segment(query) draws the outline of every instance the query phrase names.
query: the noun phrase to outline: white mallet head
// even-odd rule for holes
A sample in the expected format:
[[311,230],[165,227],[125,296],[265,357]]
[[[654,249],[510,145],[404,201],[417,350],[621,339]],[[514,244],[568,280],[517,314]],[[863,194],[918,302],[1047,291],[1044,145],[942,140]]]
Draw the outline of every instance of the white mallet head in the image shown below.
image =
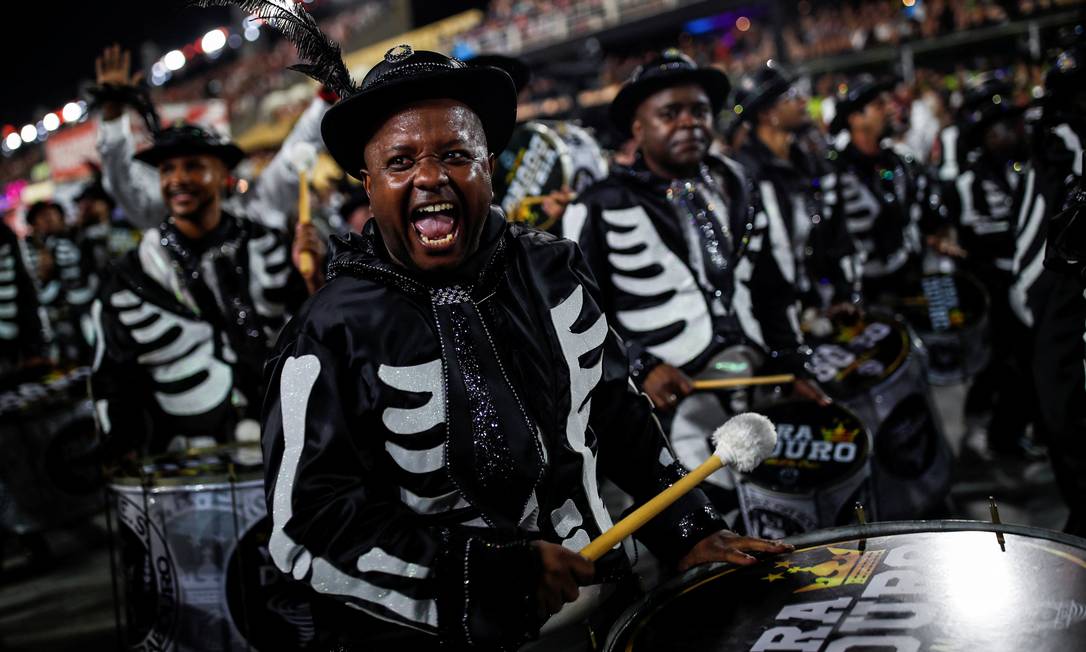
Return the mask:
[[744,473],[751,471],[770,455],[776,446],[777,434],[773,424],[765,415],[749,412],[734,416],[713,433],[714,453],[724,464]]

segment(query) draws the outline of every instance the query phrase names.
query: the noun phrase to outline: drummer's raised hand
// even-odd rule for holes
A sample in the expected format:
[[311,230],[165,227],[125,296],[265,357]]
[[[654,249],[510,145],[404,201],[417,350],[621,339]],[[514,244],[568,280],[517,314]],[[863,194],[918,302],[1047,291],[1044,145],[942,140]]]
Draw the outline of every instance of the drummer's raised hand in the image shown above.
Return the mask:
[[541,622],[559,611],[565,603],[572,602],[579,596],[579,586],[588,584],[593,580],[595,572],[594,563],[561,545],[536,540],[532,544],[540,554],[541,573],[536,592],[536,600],[537,614]]
[[[99,86],[131,87],[138,85],[143,75],[142,72],[131,73],[131,56],[129,51],[122,48],[118,43],[107,47],[95,61],[96,81]],[[120,117],[124,109],[123,105],[115,101],[107,101],[102,103],[102,116],[104,120],[110,121]]]
[[[324,264],[327,250],[324,240],[316,226],[311,223],[304,224],[299,222],[295,229],[295,236],[292,248],[292,262],[302,275],[310,295],[314,294],[325,282]],[[311,265],[302,265],[303,254],[308,255]]]
[[648,395],[656,409],[663,412],[668,412],[674,409],[681,399],[689,395],[694,390],[692,381],[680,370],[664,362],[651,369],[646,376],[642,385],[643,391]]
[[678,568],[680,572],[701,564],[713,562],[724,562],[742,565],[751,565],[759,560],[749,553],[755,552],[773,554],[779,554],[794,551],[794,546],[778,541],[772,541],[750,537],[744,537],[727,530],[722,530],[706,537],[699,542],[679,561]]

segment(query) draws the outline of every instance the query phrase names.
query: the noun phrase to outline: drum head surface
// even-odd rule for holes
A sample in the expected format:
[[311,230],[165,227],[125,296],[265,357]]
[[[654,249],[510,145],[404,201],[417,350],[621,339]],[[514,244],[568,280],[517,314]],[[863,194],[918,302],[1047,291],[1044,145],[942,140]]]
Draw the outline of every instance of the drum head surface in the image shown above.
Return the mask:
[[806,366],[827,394],[834,398],[844,400],[864,393],[877,386],[892,375],[908,357],[910,340],[907,329],[901,324],[891,319],[871,316],[851,324],[836,324],[834,333],[826,338],[811,338],[810,343],[814,351]]
[[751,480],[767,489],[789,493],[804,493],[814,489],[834,484],[854,474],[866,464],[869,454],[869,435],[860,420],[851,411],[837,404],[821,406],[814,402],[795,400],[758,407],[756,411],[768,417],[776,426],[778,437],[774,452],[748,475]]
[[[516,127],[506,148],[497,158],[492,178],[495,203],[500,205],[510,220],[518,220],[517,208],[525,198],[545,195],[560,189],[569,183],[572,172],[568,149],[560,137],[549,127],[540,123],[530,122]],[[542,226],[541,211],[534,211],[532,219],[520,219],[533,226]]]
[[622,616],[611,633],[605,649],[613,651],[700,651],[801,650],[809,652],[867,652],[937,650],[1027,650],[1034,652],[1078,650],[1086,638],[1086,540],[1029,528],[960,522],[883,523],[824,531],[797,538],[797,551],[747,567],[712,565],[695,569],[660,588]]
[[111,482],[119,486],[187,487],[193,485],[230,483],[231,479],[235,481],[251,481],[263,478],[260,446],[256,443],[231,443],[208,448],[159,455],[141,460],[137,470],[128,469],[114,475]]

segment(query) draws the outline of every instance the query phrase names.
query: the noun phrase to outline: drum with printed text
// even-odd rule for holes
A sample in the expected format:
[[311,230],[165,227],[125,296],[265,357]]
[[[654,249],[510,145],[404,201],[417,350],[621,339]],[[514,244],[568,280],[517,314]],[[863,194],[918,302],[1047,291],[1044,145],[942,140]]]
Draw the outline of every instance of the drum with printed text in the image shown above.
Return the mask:
[[662,585],[625,612],[613,626],[603,649],[613,652],[911,652],[943,650],[1028,650],[1032,652],[1062,652],[1082,649],[1086,636],[1086,540],[1038,528],[965,521],[884,522],[816,531],[789,539],[797,550],[780,556],[767,556],[749,567],[713,564],[697,567]]
[[267,546],[272,531],[266,512],[259,447],[223,446],[176,456],[160,456],[142,465],[138,472],[115,476],[110,486],[112,515],[116,524],[116,564],[124,607],[120,633],[128,650],[208,651],[213,650],[310,650],[317,637],[310,610],[310,588],[288,580],[274,568]]
[[736,484],[746,533],[752,536],[775,539],[832,526],[855,522],[854,505],[858,502],[863,505],[869,519],[876,516],[871,483],[869,434],[859,418],[838,403],[823,407],[811,401],[791,400],[754,408],[773,422],[778,436],[776,446],[768,458],[748,474],[741,474]]
[[929,381],[936,385],[946,385],[964,382],[986,366],[990,357],[989,322],[989,297],[984,287],[970,275],[962,272],[950,274],[925,274],[896,308],[915,330],[927,352],[927,373]]
[[552,192],[567,188],[577,194],[608,174],[607,160],[593,136],[584,128],[572,122],[547,122],[533,121],[518,125],[504,151],[498,156],[493,174],[494,202],[502,207],[509,219],[547,230],[552,228],[557,221],[543,213],[541,198]]
[[822,338],[808,337],[813,352],[807,363],[807,369],[828,395],[855,413],[872,434],[873,479],[880,517],[894,520],[920,518],[940,509],[949,490],[952,456],[931,398],[924,362],[924,350],[905,324],[891,317],[870,315],[850,323],[838,323],[830,335]]

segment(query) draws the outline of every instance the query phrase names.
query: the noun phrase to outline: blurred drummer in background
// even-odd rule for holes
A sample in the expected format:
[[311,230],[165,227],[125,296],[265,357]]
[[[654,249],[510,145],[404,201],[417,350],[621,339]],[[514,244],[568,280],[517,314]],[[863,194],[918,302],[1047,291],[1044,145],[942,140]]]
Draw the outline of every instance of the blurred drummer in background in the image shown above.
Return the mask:
[[793,285],[805,308],[823,309],[823,299],[819,290],[820,279],[825,280],[834,312],[852,309],[859,298],[855,290],[854,248],[842,220],[832,220],[823,207],[820,180],[828,170],[822,157],[804,149],[800,136],[812,127],[806,96],[779,64],[771,60],[762,68],[740,79],[736,90],[734,111],[740,120],[751,125],[751,132],[736,156],[758,189],[771,225],[769,232],[772,238],[788,237],[788,242],[774,242],[773,250],[785,278]]
[[0,219],[0,375],[18,370],[21,366],[45,355],[46,341],[34,280],[24,261],[18,236]]
[[933,235],[932,244],[941,254],[961,254],[947,232],[940,210],[941,199],[935,183],[920,170],[915,160],[901,156],[892,149],[890,139],[895,113],[890,92],[896,85],[895,79],[877,79],[869,75],[862,75],[839,87],[830,131],[836,135],[833,148],[828,154],[831,171],[821,182],[831,221],[844,222],[859,254],[864,299],[869,304],[894,302],[910,281],[918,279],[921,272],[923,245],[922,234]]
[[[628,346],[632,374],[659,410],[669,413],[693,389],[689,376],[702,372],[713,357],[730,347],[747,346],[766,354],[765,366],[801,375],[808,351],[799,332],[794,288],[774,254],[774,235],[758,193],[738,163],[708,154],[713,138],[713,119],[724,105],[730,86],[725,74],[713,68],[698,68],[694,62],[677,51],[668,51],[638,69],[611,104],[613,125],[637,141],[638,151],[632,166],[614,165],[608,178],[586,190],[564,214],[564,235],[578,241],[601,289],[608,318]],[[796,388],[806,396],[822,398],[817,388],[801,380]],[[778,235],[787,250],[787,232]]]
[[[140,160],[156,168],[167,213],[159,227],[147,230],[138,248],[115,263],[93,308],[97,340],[91,389],[108,456],[136,450],[145,453],[232,441],[239,422],[253,424],[262,398],[262,372],[269,348],[289,316],[323,278],[324,245],[311,225],[298,225],[292,252],[285,234],[227,213],[221,206],[229,172],[244,155],[237,146],[195,125],[178,125],[156,133],[153,146],[137,155]],[[311,255],[320,280],[303,279],[294,267],[304,251]]]
[[1037,412],[1036,400],[1029,373],[1029,333],[1025,325],[1012,311],[1008,295],[1013,281],[1015,211],[1021,207],[1022,186],[1028,167],[1029,149],[1024,120],[1024,108],[1013,103],[1014,87],[996,72],[974,79],[966,92],[957,122],[958,133],[957,150],[959,174],[948,183],[944,192],[951,222],[957,230],[965,255],[960,264],[983,284],[989,296],[992,351],[989,365],[978,373],[970,387],[965,406],[966,414],[974,418],[991,411],[986,430],[988,451],[1017,458],[1037,456],[1036,446],[1025,436],[1026,426],[1035,419]]

